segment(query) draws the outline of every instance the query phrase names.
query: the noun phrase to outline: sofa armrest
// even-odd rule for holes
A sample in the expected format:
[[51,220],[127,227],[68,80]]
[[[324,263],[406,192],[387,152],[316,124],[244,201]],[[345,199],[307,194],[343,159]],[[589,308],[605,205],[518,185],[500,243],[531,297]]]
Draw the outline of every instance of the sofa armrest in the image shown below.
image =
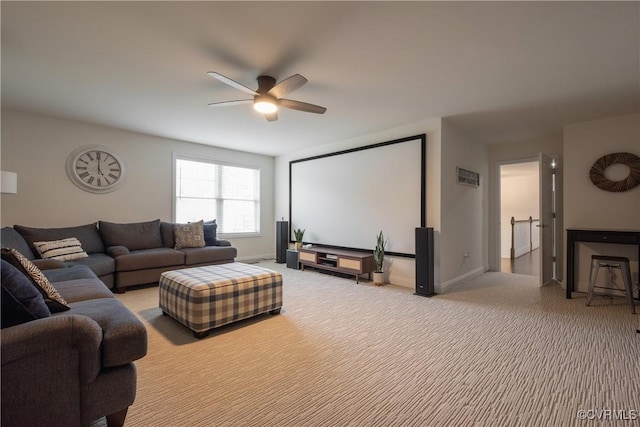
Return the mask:
[[[64,314],[40,319],[3,329],[0,338],[0,345],[2,352],[2,364],[3,384],[4,380],[5,369],[9,369],[14,372],[37,371],[42,375],[38,381],[48,382],[47,376],[56,376],[59,368],[60,359],[66,357],[78,362],[78,385],[86,385],[93,381],[101,370],[102,353],[101,348],[103,332],[99,325],[91,319],[85,316]],[[50,366],[41,366],[43,360],[50,361]],[[38,383],[33,385],[38,388]]]
[[106,250],[107,255],[108,255],[114,258],[125,255],[129,255],[130,253],[129,249],[127,247],[123,246],[108,246]]
[[214,246],[231,246],[231,242],[227,240],[222,239],[217,239],[216,241],[216,245]]
[[53,269],[66,268],[66,264],[62,261],[55,259],[35,259],[31,261],[41,270],[49,270]]

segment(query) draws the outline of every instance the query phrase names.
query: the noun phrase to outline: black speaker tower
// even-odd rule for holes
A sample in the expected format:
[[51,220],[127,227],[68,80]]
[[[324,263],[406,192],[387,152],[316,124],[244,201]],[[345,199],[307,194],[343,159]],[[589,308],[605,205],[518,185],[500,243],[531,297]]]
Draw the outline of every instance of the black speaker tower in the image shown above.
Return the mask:
[[415,229],[415,246],[416,256],[415,260],[416,272],[416,278],[415,295],[429,297],[435,295],[434,284],[434,237],[433,228],[430,227],[426,228],[423,227]]
[[276,221],[276,263],[285,263],[288,261],[286,259],[287,253],[289,236],[288,221]]

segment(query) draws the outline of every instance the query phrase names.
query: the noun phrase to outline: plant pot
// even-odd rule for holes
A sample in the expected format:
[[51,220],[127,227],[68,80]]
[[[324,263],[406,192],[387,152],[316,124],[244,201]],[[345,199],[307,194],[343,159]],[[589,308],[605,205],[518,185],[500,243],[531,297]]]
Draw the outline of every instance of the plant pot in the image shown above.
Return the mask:
[[373,277],[373,281],[375,285],[380,286],[384,284],[384,273],[382,272],[374,272],[372,273]]
[[295,242],[295,249],[296,251],[300,249],[301,248],[302,248],[303,243],[301,242]]

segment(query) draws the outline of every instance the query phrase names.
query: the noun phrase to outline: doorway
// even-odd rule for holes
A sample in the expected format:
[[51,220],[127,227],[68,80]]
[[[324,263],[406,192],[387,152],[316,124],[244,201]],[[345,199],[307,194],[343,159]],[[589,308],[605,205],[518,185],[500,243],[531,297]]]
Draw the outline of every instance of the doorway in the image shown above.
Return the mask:
[[500,221],[498,229],[499,254],[501,259],[501,271],[538,276],[540,285],[550,284],[558,280],[558,259],[557,254],[559,226],[558,222],[557,191],[559,187],[557,172],[557,157],[539,153],[537,158],[498,163],[498,197]]
[[540,164],[538,159],[530,159],[530,160],[499,164],[500,206],[500,248],[501,268],[502,272],[540,276],[540,247],[539,230],[540,220],[539,216],[540,208]]

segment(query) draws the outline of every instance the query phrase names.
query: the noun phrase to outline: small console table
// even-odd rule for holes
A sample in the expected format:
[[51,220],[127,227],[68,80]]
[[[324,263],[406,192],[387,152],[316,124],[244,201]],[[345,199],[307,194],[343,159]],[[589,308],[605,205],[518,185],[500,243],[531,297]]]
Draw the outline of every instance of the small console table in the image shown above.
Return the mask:
[[299,261],[303,271],[305,266],[348,274],[354,275],[357,284],[358,283],[360,274],[368,274],[371,279],[371,274],[375,269],[375,261],[372,253],[360,252],[322,247],[311,247],[309,248],[301,248],[298,250],[299,254]]
[[575,244],[578,242],[588,242],[635,245],[638,247],[639,257],[640,259],[640,230],[607,230],[585,229],[567,229],[566,256],[567,267],[566,282],[566,298],[571,299],[574,288],[575,266]]

